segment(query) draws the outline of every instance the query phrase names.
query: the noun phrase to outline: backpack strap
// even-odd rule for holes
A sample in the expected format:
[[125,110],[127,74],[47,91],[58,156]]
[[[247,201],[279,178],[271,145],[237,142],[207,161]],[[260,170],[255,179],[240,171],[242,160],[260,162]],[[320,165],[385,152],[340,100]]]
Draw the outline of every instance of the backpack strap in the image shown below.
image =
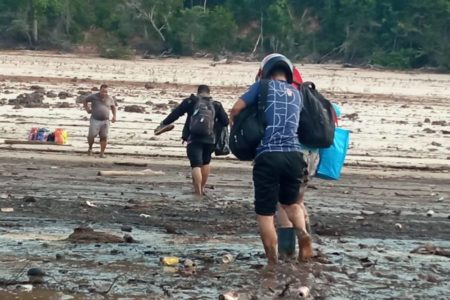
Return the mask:
[[269,87],[269,80],[265,79],[261,79],[263,80],[260,80],[260,88],[258,98],[258,118],[261,124],[263,124],[265,128],[267,125],[265,115],[265,111],[268,93]]

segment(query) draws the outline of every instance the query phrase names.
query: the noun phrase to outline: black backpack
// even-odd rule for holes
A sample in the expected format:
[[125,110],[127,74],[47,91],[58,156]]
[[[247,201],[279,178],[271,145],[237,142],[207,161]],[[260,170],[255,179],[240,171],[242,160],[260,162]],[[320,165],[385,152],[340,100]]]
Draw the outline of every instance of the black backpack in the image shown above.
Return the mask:
[[190,134],[194,136],[201,137],[210,136],[214,134],[214,124],[215,112],[211,98],[209,98],[198,96],[194,104],[193,113],[190,119]]
[[333,144],[335,128],[335,113],[331,102],[328,100],[316,90],[315,84],[311,82],[304,82],[299,88],[300,93],[303,101],[303,107],[300,114],[300,119],[298,131],[299,141],[305,146],[313,148],[328,148]]
[[235,118],[233,126],[231,127],[229,144],[231,152],[241,161],[252,161],[256,155],[256,150],[265,134],[265,130],[267,125],[265,117],[265,107],[268,90],[268,80],[261,80],[261,87],[257,103],[246,108],[242,111]]
[[214,152],[216,156],[221,156],[230,154],[229,137],[229,131],[228,126],[221,126],[223,127],[217,129],[215,133],[216,135],[216,140]]

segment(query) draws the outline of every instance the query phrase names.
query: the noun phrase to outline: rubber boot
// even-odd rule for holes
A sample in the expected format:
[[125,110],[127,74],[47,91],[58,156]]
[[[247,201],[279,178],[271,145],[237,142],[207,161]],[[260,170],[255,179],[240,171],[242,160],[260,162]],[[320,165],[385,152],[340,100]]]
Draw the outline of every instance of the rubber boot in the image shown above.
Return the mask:
[[279,228],[277,229],[278,239],[278,252],[280,259],[295,257],[296,243],[296,233],[295,229],[291,227],[292,228]]

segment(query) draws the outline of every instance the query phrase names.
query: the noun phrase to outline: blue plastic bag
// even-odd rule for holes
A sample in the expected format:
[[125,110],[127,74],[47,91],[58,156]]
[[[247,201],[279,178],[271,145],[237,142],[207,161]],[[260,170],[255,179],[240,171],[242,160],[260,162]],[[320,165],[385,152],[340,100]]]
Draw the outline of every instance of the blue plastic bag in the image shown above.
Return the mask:
[[341,174],[341,170],[344,164],[349,144],[349,137],[350,131],[346,129],[336,127],[335,132],[334,141],[332,146],[328,148],[324,148],[319,150],[320,161],[319,162],[316,173],[316,176],[323,179],[334,180],[338,180]]

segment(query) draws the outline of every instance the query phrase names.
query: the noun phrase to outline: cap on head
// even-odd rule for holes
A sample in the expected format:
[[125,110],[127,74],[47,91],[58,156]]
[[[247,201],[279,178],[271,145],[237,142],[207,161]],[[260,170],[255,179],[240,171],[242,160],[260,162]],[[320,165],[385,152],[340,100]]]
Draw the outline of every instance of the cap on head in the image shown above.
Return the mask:
[[272,74],[273,70],[283,70],[285,74],[288,83],[293,83],[293,66],[289,59],[283,55],[276,53],[274,53],[267,56],[261,61],[262,79],[269,79]]

